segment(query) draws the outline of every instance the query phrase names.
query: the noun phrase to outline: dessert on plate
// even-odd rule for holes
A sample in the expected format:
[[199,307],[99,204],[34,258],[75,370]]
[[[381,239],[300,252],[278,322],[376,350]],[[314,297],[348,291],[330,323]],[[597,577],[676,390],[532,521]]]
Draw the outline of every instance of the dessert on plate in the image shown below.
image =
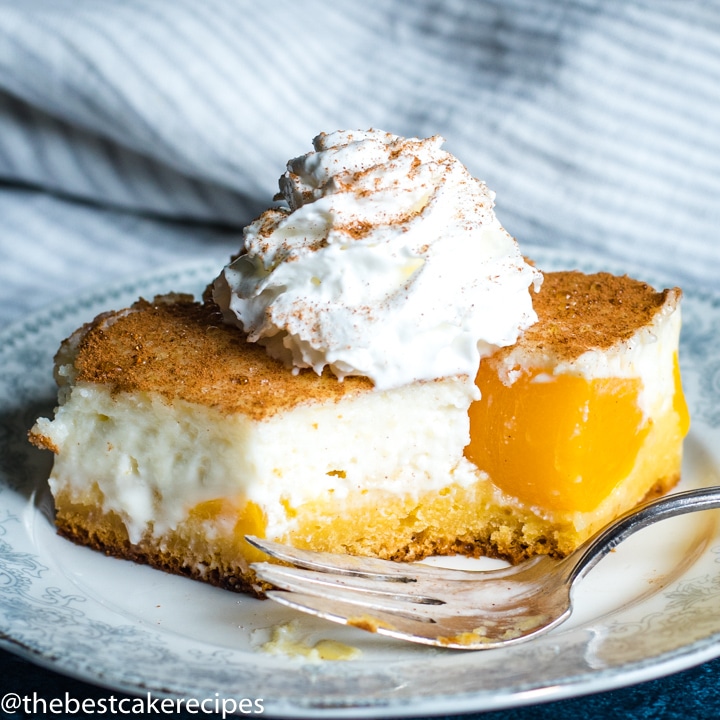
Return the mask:
[[631,278],[564,272],[542,274],[528,262],[494,215],[492,193],[441,146],[440,138],[411,139],[370,131],[324,134],[315,139],[313,152],[291,161],[279,184],[284,205],[269,209],[245,229],[244,247],[208,288],[201,302],[179,294],[138,301],[132,307],[101,315],[64,341],[55,359],[60,403],[52,420],[40,418],[30,432],[31,441],[56,453],[50,480],[59,532],[80,543],[233,589],[262,592],[249,566],[262,556],[243,539],[249,533],[308,548],[413,560],[437,553],[491,554],[515,561],[536,553],[566,554],[602,524],[651,493],[667,490],[678,478],[687,417],[677,367],[680,291],[659,292]]

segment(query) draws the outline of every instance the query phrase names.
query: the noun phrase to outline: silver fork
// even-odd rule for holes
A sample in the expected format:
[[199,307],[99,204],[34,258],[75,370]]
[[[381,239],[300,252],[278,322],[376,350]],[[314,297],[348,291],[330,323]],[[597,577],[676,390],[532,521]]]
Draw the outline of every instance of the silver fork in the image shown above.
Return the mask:
[[252,565],[259,578],[280,589],[266,592],[269,598],[290,607],[339,623],[417,643],[461,649],[488,649],[528,640],[557,626],[568,618],[572,611],[572,592],[574,585],[612,549],[636,531],[664,519],[692,512],[720,507],[720,487],[710,487],[677,493],[643,504],[607,526],[563,560],[540,555],[515,566],[489,571],[467,571],[338,554],[307,551],[248,535],[247,541],[269,555],[294,567],[265,562]]

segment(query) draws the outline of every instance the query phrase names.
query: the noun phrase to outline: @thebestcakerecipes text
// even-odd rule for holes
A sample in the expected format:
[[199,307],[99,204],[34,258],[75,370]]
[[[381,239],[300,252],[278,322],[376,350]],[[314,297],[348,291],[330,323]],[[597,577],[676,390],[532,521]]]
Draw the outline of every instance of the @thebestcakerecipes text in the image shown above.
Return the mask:
[[0,699],[0,712],[11,718],[15,715],[25,718],[57,715],[65,717],[95,715],[99,716],[142,715],[172,716],[181,713],[189,715],[220,717],[224,719],[228,717],[259,715],[264,712],[264,700],[260,698],[241,698],[225,697],[216,692],[213,697],[197,698],[190,697],[186,698],[155,697],[149,692],[143,696],[133,697],[119,697],[111,694],[105,697],[77,699],[67,692],[60,697],[46,698],[35,692],[23,694],[8,691]]

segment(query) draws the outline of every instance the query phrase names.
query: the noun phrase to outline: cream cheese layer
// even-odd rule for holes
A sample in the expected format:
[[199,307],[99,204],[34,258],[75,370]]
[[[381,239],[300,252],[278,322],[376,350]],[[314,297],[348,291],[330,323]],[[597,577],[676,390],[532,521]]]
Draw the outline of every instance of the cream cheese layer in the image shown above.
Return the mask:
[[240,507],[250,500],[262,511],[269,535],[279,537],[293,528],[293,509],[310,502],[339,502],[361,489],[418,499],[428,492],[437,492],[451,483],[469,485],[477,481],[477,470],[463,458],[463,449],[469,439],[468,407],[474,394],[469,378],[453,378],[380,392],[369,392],[345,401],[302,405],[259,422],[239,413],[229,416],[212,407],[168,399],[152,393],[113,393],[110,387],[81,381],[68,391],[53,420],[39,419],[33,431],[45,437],[58,451],[49,481],[53,494],[66,493],[81,505],[95,486],[100,492],[102,512],[115,512],[125,524],[131,542],[137,543],[146,533],[158,537],[187,519],[193,508],[213,499],[226,499]]

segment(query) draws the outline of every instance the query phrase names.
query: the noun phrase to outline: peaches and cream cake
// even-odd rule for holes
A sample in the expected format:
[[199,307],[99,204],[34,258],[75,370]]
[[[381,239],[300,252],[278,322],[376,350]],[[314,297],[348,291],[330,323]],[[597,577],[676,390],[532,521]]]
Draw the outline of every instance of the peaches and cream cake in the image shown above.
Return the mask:
[[62,342],[54,365],[60,400],[53,419],[40,418],[29,434],[33,443],[56,453],[50,480],[59,532],[80,543],[233,589],[260,592],[249,564],[262,557],[244,538],[251,534],[314,549],[412,561],[433,554],[488,554],[516,561],[538,553],[566,554],[606,522],[650,494],[667,490],[677,481],[688,420],[677,367],[680,290],[657,291],[628,277],[571,272],[539,273],[494,216],[494,195],[435,139],[407,139],[377,131],[322,134],[314,140],[314,151],[290,161],[280,183],[281,206],[269,209],[245,229],[243,248],[211,284],[200,301],[186,295],[167,295],[99,316]]

